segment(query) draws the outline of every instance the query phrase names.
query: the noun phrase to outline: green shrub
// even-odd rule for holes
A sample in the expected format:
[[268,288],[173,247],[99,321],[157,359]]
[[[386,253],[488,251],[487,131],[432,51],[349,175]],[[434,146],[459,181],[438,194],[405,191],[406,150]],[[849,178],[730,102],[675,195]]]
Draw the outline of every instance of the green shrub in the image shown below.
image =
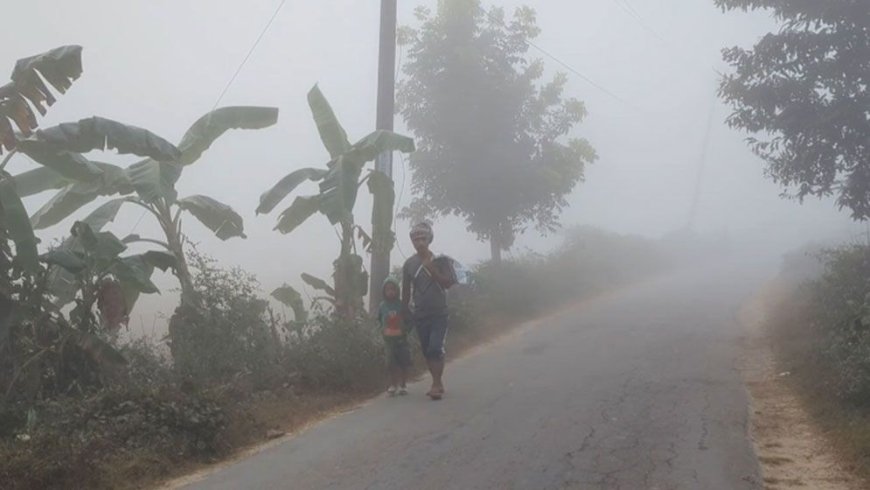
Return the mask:
[[377,329],[371,320],[361,318],[353,322],[330,315],[316,315],[306,324],[295,323],[291,328],[290,344],[287,353],[287,358],[290,370],[298,375],[300,379],[306,386],[322,389],[366,388],[383,379],[384,359],[383,343]]
[[650,241],[640,238],[622,236],[587,227],[570,229],[562,247],[547,255],[529,254],[512,261],[505,261],[499,264],[488,262],[480,265],[473,271],[472,276],[477,297],[474,302],[479,306],[479,314],[494,314],[506,317],[524,318],[540,314],[571,301],[599,293],[651,274],[663,268],[664,260],[661,253]]
[[815,305],[814,327],[819,330],[822,343],[818,352],[836,374],[837,393],[842,397],[861,404],[870,406],[870,245],[853,245],[827,251],[823,255],[825,271],[821,278],[811,284]]
[[126,368],[114,374],[101,390],[82,396],[69,396],[46,399],[0,403],[0,480],[9,484],[6,488],[67,488],[71,485],[81,488],[112,488],[131,477],[140,478],[171,467],[172,462],[189,460],[208,461],[226,449],[221,437],[227,421],[220,402],[207,393],[180,390],[168,363],[155,353],[153,345],[146,342],[136,342],[122,348],[129,362]]
[[189,255],[189,261],[193,270],[193,286],[201,301],[202,309],[182,305],[176,312],[170,322],[173,342],[170,346],[175,367],[177,371],[195,382],[223,382],[238,376],[247,375],[265,386],[279,373],[281,343],[268,310],[268,303],[257,295],[259,285],[252,275],[238,268],[228,270],[218,267],[215,260],[193,250]]

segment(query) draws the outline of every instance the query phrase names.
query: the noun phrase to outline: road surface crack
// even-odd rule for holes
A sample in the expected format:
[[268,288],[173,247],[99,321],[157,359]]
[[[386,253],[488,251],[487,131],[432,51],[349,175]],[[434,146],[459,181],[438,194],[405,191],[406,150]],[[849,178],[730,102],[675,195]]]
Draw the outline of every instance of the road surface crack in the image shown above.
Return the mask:
[[705,390],[704,395],[704,406],[702,409],[700,418],[701,426],[701,434],[697,446],[699,450],[706,450],[710,448],[707,445],[707,440],[709,435],[708,418],[708,413],[711,407],[709,392]]

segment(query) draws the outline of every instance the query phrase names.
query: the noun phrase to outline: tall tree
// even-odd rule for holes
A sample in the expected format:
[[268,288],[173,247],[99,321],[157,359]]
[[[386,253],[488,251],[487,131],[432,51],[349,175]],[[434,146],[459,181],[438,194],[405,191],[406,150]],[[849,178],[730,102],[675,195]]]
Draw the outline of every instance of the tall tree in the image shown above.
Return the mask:
[[527,7],[517,9],[509,21],[501,8],[484,9],[478,0],[441,0],[435,12],[422,7],[416,11],[419,28],[403,30],[401,42],[408,45],[407,61],[398,92],[398,105],[406,123],[418,138],[418,152],[411,156],[412,184],[416,197],[402,215],[416,219],[454,214],[465,219],[469,230],[482,240],[490,240],[493,260],[500,260],[501,252],[510,248],[516,236],[531,225],[543,233],[557,228],[559,214],[566,203],[565,196],[583,179],[584,166],[597,158],[588,141],[566,136],[587,112],[580,100],[562,98],[567,77],[562,73],[542,84],[543,62],[528,57],[529,41],[539,34],[534,10]]
[[765,161],[768,175],[799,200],[809,196],[836,196],[839,207],[850,209],[854,220],[870,219],[870,73],[870,8],[866,0],[715,0],[716,5],[725,10],[740,9],[744,10],[769,9],[780,23],[778,31],[766,35],[750,49],[735,47],[724,50],[724,59],[735,68],[735,72],[724,77],[720,87],[720,95],[734,110],[727,120],[730,126],[745,130],[752,134],[748,141],[753,151]]

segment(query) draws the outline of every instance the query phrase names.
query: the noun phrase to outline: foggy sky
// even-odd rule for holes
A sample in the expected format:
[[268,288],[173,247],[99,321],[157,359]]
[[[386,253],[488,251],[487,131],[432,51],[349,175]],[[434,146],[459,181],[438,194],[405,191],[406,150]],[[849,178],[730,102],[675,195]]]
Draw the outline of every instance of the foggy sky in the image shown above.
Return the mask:
[[[657,237],[686,225],[701,154],[704,131],[711,106],[714,117],[696,223],[697,230],[718,233],[764,232],[759,240],[786,244],[832,232],[858,229],[829,201],[810,200],[802,206],[779,198],[780,189],[763,177],[762,163],[748,151],[741,134],[723,125],[729,110],[714,99],[718,76],[712,70],[727,71],[719,50],[736,44],[748,46],[775,26],[766,12],[722,14],[710,0],[628,0],[649,30],[610,0],[542,0],[522,2],[512,0],[498,3],[508,7],[526,4],[536,8],[542,35],[534,42],[625,101],[617,100],[572,73],[565,94],[585,101],[590,115],[574,132],[592,143],[600,157],[571,196],[562,220],[564,225],[590,224],[616,231]],[[313,84],[318,82],[353,140],[373,131],[375,118],[379,2],[375,0],[289,0],[220,104],[225,105],[264,105],[280,107],[279,124],[265,130],[228,132],[194,165],[185,169],[178,186],[180,196],[205,193],[230,205],[244,217],[248,239],[222,242],[191,217],[186,220],[185,232],[225,265],[239,265],[258,276],[266,293],[285,281],[301,288],[300,272],[327,277],[339,243],[327,220],[318,215],[286,237],[272,231],[279,212],[293,200],[291,196],[269,216],[254,216],[260,194],[290,171],[305,166],[321,166],[329,159],[319,140],[304,97]],[[41,127],[97,115],[147,128],[176,143],[189,125],[209,110],[281,0],[91,0],[76,2],[6,0],[5,40],[0,46],[0,65],[9,74],[16,60],[65,44],[83,45],[84,74],[41,121]],[[434,249],[469,263],[488,257],[489,245],[476,242],[459,220],[437,222]],[[170,315],[176,279],[159,273],[155,281],[165,294],[141,299],[130,326],[136,335],[149,330],[156,309]],[[134,230],[144,236],[159,236],[159,228],[138,207],[126,207],[109,229],[121,237]],[[531,234],[518,240],[514,252],[551,247],[558,237],[541,238]],[[409,203],[410,179],[397,156],[394,177],[404,204]],[[400,0],[399,24],[413,24],[413,8],[436,1]],[[363,189],[357,210],[358,223],[370,228],[370,201]],[[38,235],[47,243],[69,231],[72,218]],[[31,214],[52,195],[47,193],[25,200]],[[408,254],[407,223],[399,223],[397,232],[404,252]],[[136,161],[104,153],[94,158],[124,165]],[[544,58],[550,74],[565,69],[533,49],[531,55]],[[13,173],[34,167],[21,156],[10,167]],[[84,217],[100,200],[73,217]],[[393,262],[402,261],[402,252],[394,251]],[[315,184],[301,189],[316,192]],[[404,128],[398,116],[396,130]]]

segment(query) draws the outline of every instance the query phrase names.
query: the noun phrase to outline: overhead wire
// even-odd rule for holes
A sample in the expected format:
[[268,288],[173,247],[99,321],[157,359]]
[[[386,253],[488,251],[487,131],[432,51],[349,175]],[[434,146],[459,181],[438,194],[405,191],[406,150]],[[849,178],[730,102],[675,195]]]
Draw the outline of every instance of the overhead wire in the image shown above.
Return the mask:
[[[395,227],[401,207],[401,203],[404,196],[404,190],[406,182],[406,176],[407,170],[405,166],[405,162],[404,155],[400,152],[398,153],[401,164],[400,167],[402,170],[402,183],[400,187],[400,191],[395,203],[393,217],[393,226]],[[401,73],[401,67],[404,49],[400,44],[398,47],[399,50],[395,70],[394,81],[398,82],[399,77]],[[401,245],[400,240],[396,237],[395,242],[398,250],[404,259],[408,259]]]
[[[687,228],[691,229],[694,225],[697,214],[701,193],[705,168],[707,164],[707,153],[710,141],[716,99],[715,95],[711,101],[707,119],[698,165],[695,186],[687,220]],[[647,24],[643,18],[631,4],[628,0],[613,0],[613,3],[622,9],[626,14],[637,22],[643,29],[654,37],[663,45],[677,52],[681,51],[674,47],[660,34],[654,29]],[[709,69],[721,76],[722,74],[711,65]],[[699,63],[697,67],[706,71],[706,67],[702,68]],[[697,60],[692,60],[693,65]],[[683,54],[687,57],[687,52]]]
[[[635,8],[631,4],[628,0],[611,0],[617,6],[640,26],[644,30],[658,41],[662,45],[678,53],[683,53],[683,56],[688,60],[689,56],[681,49],[676,47],[657,31],[649,25]],[[709,69],[718,75],[723,75],[713,65],[707,66],[706,65],[702,67],[698,60],[692,59],[691,64],[698,64],[698,66],[692,68],[693,70],[696,68],[705,70]]]
[[654,37],[661,42],[666,43],[666,40],[655,30],[646,23],[643,18],[631,4],[626,0],[613,0],[613,2],[632,18],[645,30]]
[[[216,109],[250,58],[265,35],[272,25],[285,4],[287,0],[281,0],[265,25],[230,78],[223,88],[212,107],[209,115]],[[144,211],[128,234],[132,234],[142,221],[148,210]]]
[[[394,212],[394,218],[393,222],[395,227],[401,205],[401,201],[404,194],[404,190],[406,183],[406,178],[407,170],[405,166],[405,161],[404,156],[400,153],[399,155],[401,163],[402,175],[402,183],[400,189],[400,193],[398,198],[396,202],[396,208]],[[407,256],[402,248],[400,240],[399,241],[397,236],[395,242],[399,252],[403,258],[407,259]]]
[[219,95],[212,109],[213,111],[222,100],[240,73],[263,38],[277,17],[287,0],[281,0],[266,24],[261,31],[243,59]]
[[[613,99],[638,112],[644,112],[644,111],[620,96],[598,83],[569,64],[534,42],[527,39],[524,42],[529,46],[535,49],[587,83]],[[479,4],[478,9],[492,21],[498,23],[501,27],[509,28],[503,19],[498,18]]]

